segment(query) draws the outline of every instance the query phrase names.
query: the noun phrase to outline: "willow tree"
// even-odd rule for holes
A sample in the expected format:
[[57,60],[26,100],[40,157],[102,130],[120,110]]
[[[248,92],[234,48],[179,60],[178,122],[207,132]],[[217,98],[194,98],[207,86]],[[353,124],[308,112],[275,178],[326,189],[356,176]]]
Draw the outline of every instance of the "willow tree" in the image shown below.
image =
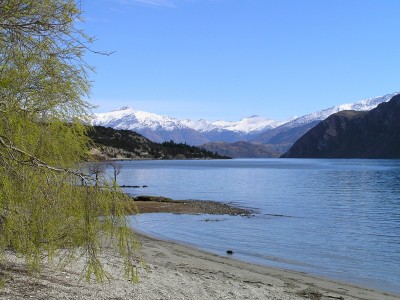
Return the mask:
[[81,15],[78,3],[72,0],[0,0],[0,259],[6,264],[5,251],[12,251],[24,258],[31,271],[40,271],[45,258],[53,257],[60,252],[73,254],[78,250],[86,256],[86,277],[104,280],[106,275],[99,257],[105,246],[104,238],[109,241],[124,260],[126,275],[136,279],[135,263],[136,243],[128,222],[123,213],[122,203],[125,196],[105,181],[100,185],[94,185],[89,176],[79,169],[79,163],[88,158],[88,139],[82,122],[89,118],[91,105],[83,99],[89,97],[90,83],[88,77],[91,67],[83,60],[92,40],[77,28]]

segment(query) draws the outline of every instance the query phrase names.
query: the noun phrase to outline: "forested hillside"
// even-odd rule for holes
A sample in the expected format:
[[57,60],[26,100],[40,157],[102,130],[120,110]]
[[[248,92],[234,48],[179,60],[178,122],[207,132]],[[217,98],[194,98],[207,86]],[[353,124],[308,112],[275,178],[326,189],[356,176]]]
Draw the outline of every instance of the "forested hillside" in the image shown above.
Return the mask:
[[106,127],[98,126],[94,126],[88,131],[89,136],[93,143],[91,153],[101,159],[215,159],[230,158],[225,156],[221,156],[216,153],[185,144],[181,143],[176,143],[172,141],[161,143],[156,143],[149,140],[138,133],[128,130],[118,130]]

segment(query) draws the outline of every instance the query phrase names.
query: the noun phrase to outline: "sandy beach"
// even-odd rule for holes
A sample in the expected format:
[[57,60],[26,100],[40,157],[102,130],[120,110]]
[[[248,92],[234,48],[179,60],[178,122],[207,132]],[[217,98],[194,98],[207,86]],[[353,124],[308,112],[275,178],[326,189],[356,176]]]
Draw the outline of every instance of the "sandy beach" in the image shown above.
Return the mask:
[[138,237],[142,244],[141,254],[146,262],[146,267],[140,269],[140,281],[137,285],[123,279],[121,261],[111,249],[107,250],[102,257],[106,265],[107,270],[113,278],[108,282],[102,284],[96,283],[87,283],[80,275],[84,261],[80,260],[72,264],[64,271],[55,271],[51,268],[46,268],[40,278],[31,278],[21,263],[13,263],[6,278],[6,286],[0,290],[0,299],[147,299],[269,299],[400,299],[399,297],[376,291],[318,278],[295,272],[275,269],[246,263],[234,260],[234,256],[223,257],[207,253],[187,246],[138,234]]
[[[107,247],[101,258],[110,277],[110,281],[103,283],[87,282],[81,277],[85,262],[82,258],[73,262],[63,271],[58,270],[53,266],[46,266],[41,276],[35,279],[28,273],[22,262],[9,253],[8,261],[13,261],[4,273],[4,268],[0,268],[0,277],[5,283],[5,287],[0,289],[0,299],[137,299],[141,300],[160,299],[189,299],[193,300],[216,299],[386,299],[400,299],[399,296],[308,275],[304,273],[261,266],[235,260],[235,255],[220,256],[203,251],[190,246],[159,239],[138,233],[137,236],[142,246],[139,256],[146,264],[139,268],[140,282],[135,284],[125,280],[123,276],[122,261],[111,248]],[[255,212],[229,204],[212,201],[189,200],[179,201],[163,197],[141,196],[127,203],[127,213],[138,210],[143,213],[159,213],[239,215],[250,217]]]

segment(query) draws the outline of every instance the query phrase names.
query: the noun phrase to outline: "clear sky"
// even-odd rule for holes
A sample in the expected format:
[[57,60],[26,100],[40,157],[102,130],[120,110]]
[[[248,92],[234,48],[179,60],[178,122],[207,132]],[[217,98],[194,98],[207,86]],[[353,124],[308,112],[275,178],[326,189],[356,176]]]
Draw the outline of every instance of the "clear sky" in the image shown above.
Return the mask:
[[299,116],[332,106],[400,91],[400,0],[83,0],[82,5],[86,22],[82,25],[87,33],[96,37],[94,50],[116,51],[110,56],[87,55],[87,61],[96,67],[91,102],[99,107],[94,111],[101,112],[108,111],[128,105],[141,110],[183,118],[215,120],[219,119],[235,121],[243,117],[256,114],[273,119],[282,120],[295,115]]

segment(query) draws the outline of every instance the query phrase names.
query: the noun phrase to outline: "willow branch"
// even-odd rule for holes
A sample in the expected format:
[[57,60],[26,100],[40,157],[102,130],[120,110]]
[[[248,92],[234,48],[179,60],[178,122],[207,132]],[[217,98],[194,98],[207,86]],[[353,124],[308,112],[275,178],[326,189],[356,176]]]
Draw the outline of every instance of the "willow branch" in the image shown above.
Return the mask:
[[13,153],[9,152],[11,159],[18,163],[34,167],[43,168],[51,171],[63,173],[71,174],[78,177],[83,180],[87,181],[90,177],[90,176],[80,172],[71,169],[65,168],[60,168],[52,166],[48,164],[36,157],[25,151],[13,146],[11,142],[7,143],[5,141],[7,138],[3,136],[0,136],[0,144],[9,150],[15,151],[15,152],[27,157],[27,160],[20,160],[15,157]]

